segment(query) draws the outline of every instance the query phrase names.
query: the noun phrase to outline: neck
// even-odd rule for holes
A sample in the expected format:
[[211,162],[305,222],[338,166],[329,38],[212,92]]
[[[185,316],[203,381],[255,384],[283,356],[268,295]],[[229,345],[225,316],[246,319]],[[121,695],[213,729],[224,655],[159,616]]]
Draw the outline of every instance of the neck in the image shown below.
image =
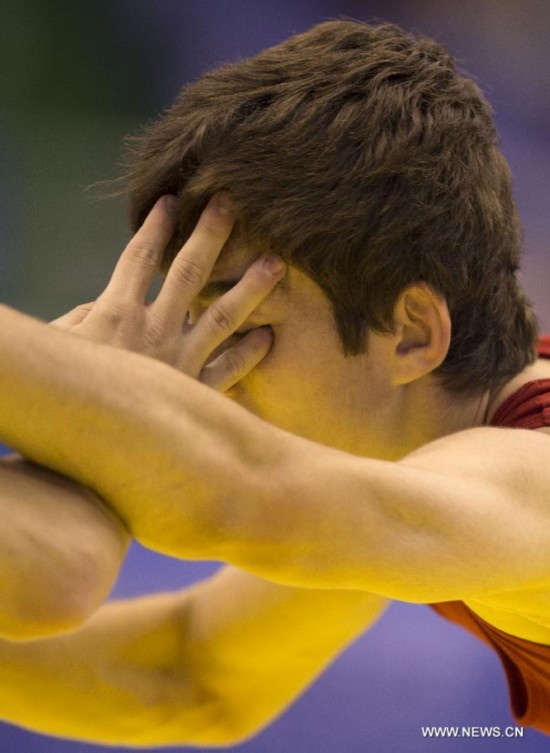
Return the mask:
[[357,447],[355,451],[361,454],[388,460],[397,460],[424,445],[444,436],[468,429],[486,425],[491,395],[487,393],[476,397],[460,397],[447,391],[432,376],[412,384],[399,387],[395,392],[392,399],[375,415],[370,436],[376,438],[376,442],[367,447],[368,438],[361,442],[362,447]]

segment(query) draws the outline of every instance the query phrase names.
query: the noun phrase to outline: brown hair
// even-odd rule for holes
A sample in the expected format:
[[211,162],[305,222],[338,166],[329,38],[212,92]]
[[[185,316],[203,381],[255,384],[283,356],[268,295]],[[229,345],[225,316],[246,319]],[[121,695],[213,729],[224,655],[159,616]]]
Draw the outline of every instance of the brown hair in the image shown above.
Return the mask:
[[535,359],[535,317],[517,282],[520,230],[513,198],[509,168],[498,147],[491,109],[475,82],[458,72],[452,57],[435,41],[406,33],[394,25],[371,25],[354,21],[328,21],[251,58],[207,72],[194,84],[184,87],[171,109],[134,141],[128,176],[133,227],[138,227],[157,198],[165,192],[180,194],[181,219],[178,237],[166,255],[169,264],[179,243],[187,237],[208,197],[221,188],[230,191],[238,211],[237,231],[249,242],[270,248],[310,276],[323,290],[331,302],[345,353],[352,356],[366,350],[369,330],[391,332],[393,308],[400,293],[411,283],[423,281],[446,299],[452,318],[452,344],[438,372],[449,389],[474,395],[501,384]]

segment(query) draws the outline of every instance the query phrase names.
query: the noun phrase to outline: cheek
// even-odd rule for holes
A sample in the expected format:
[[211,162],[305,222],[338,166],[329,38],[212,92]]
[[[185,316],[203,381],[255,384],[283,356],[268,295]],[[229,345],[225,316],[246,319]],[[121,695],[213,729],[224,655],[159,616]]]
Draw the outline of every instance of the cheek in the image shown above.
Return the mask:
[[273,326],[274,339],[272,347],[268,354],[249,375],[250,383],[255,389],[264,391],[265,396],[284,396],[286,402],[293,402],[298,399],[303,401],[307,399],[307,394],[319,381],[323,382],[323,375],[326,370],[322,367],[323,351],[319,343],[308,337],[305,332],[299,333],[293,328]]
[[270,393],[280,385],[284,375],[288,370],[288,360],[284,355],[284,349],[282,349],[274,332],[274,340],[269,352],[260,363],[255,366],[246,376],[242,381],[248,391],[258,394],[265,394],[268,390]]
[[273,343],[268,354],[258,366],[256,370],[267,375],[273,373],[291,372],[295,368],[297,356],[297,349],[295,339],[285,326],[270,325],[273,333]]

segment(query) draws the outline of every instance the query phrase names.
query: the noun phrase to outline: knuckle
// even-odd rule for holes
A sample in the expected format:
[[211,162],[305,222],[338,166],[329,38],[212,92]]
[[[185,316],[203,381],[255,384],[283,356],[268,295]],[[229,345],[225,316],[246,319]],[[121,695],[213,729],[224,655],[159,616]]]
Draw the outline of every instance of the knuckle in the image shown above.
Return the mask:
[[127,246],[127,257],[134,262],[138,262],[140,265],[156,269],[159,263],[159,249],[153,242],[141,241],[138,242],[134,241]]
[[246,371],[247,367],[247,361],[242,351],[235,349],[230,349],[224,353],[222,357],[226,374],[233,376],[237,376]]
[[238,325],[234,313],[224,305],[214,304],[209,310],[209,317],[214,329],[226,332],[233,332]]
[[97,315],[108,325],[114,328],[118,327],[129,321],[133,321],[137,316],[137,307],[130,301],[104,297],[100,297],[96,310]]
[[192,259],[186,258],[184,259],[176,259],[170,271],[170,273],[176,277],[178,283],[182,286],[194,289],[201,286],[206,276],[206,271],[201,263]]
[[177,350],[172,341],[167,341],[156,333],[148,333],[145,339],[142,352],[146,355],[174,367],[177,364],[178,356]]
[[145,332],[144,337],[146,345],[146,351],[154,354],[158,353],[164,348],[168,349],[169,347],[168,338],[164,336],[161,327],[154,323],[149,325]]

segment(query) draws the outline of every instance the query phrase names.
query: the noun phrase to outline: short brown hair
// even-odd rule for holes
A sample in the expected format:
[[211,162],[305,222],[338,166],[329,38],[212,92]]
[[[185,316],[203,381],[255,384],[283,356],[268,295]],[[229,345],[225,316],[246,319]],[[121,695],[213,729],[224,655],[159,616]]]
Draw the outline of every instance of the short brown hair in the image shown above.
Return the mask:
[[[472,395],[500,385],[534,360],[536,332],[535,317],[518,284],[520,229],[513,198],[509,168],[499,149],[491,109],[477,85],[457,69],[451,56],[435,41],[405,32],[394,25],[341,20],[322,23],[254,57],[207,72],[195,83],[185,87],[166,114],[134,141],[128,177],[133,226],[138,227],[157,198],[165,192],[179,193],[181,210],[178,244],[187,237],[208,197],[221,189],[230,191],[238,211],[237,231],[249,242],[274,250],[317,282],[332,304],[345,354],[354,355],[366,350],[369,330],[391,332],[396,297],[409,285],[423,280],[447,300],[452,320],[452,339],[447,358],[438,370],[447,388]],[[176,242],[167,254],[166,264],[172,260]]]

